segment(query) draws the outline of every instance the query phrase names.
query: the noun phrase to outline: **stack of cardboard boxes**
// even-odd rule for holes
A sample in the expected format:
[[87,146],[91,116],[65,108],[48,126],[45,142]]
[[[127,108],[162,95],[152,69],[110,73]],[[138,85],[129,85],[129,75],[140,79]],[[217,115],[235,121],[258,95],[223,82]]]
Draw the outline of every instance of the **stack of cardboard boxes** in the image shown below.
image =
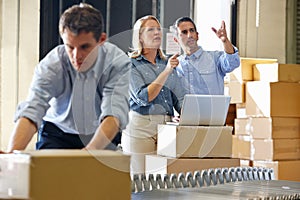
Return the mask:
[[215,168],[227,168],[240,166],[240,160],[236,158],[231,158],[232,154],[232,126],[184,126],[172,124],[165,124],[163,125],[158,125],[158,134],[157,155],[146,155],[146,174],[164,174],[181,173],[192,172],[200,170]]
[[[246,86],[239,90],[229,86],[227,90],[231,92],[232,100],[239,99],[236,103],[236,110],[237,116],[235,120],[233,140],[233,157],[239,158],[243,161],[240,165],[248,165],[256,167],[264,167],[273,168],[275,173],[275,178],[281,180],[287,180],[300,181],[300,103],[300,65],[292,64],[279,64],[272,59],[259,59],[241,58],[241,62],[240,75],[250,73],[250,70],[243,71],[245,65],[252,69],[252,77],[249,75],[247,79],[242,79],[242,84]],[[230,73],[230,77],[236,77],[237,71]],[[234,78],[233,82],[237,81]],[[229,84],[232,84],[230,79]]]

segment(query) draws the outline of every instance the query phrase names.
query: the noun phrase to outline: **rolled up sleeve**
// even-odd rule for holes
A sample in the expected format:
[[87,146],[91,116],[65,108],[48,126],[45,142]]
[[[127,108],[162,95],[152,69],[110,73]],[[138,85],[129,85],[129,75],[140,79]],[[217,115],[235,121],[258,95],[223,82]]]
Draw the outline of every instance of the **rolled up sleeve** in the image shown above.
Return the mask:
[[137,105],[141,106],[145,106],[149,105],[148,96],[148,86],[145,82],[140,74],[140,72],[135,68],[137,67],[133,67],[131,72],[130,89],[131,94],[131,98]]
[[235,47],[234,46],[234,51],[236,51],[232,54],[228,54],[224,52],[224,53],[220,58],[221,68],[224,73],[228,73],[232,71],[238,67],[240,66],[240,58],[238,49]]

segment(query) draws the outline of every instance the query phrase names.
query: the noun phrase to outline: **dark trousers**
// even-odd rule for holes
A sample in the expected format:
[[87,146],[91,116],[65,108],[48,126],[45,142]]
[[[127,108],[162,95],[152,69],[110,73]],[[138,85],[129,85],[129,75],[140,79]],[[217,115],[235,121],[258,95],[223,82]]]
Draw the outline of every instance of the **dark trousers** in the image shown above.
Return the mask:
[[[38,131],[38,139],[36,144],[36,148],[37,150],[42,149],[81,149],[85,147],[93,137],[93,134],[89,135],[82,135],[66,133],[64,132],[60,129],[54,124],[50,122],[43,121],[41,128]],[[121,140],[121,132],[119,132],[112,141],[105,149],[116,150],[117,145],[120,144]]]

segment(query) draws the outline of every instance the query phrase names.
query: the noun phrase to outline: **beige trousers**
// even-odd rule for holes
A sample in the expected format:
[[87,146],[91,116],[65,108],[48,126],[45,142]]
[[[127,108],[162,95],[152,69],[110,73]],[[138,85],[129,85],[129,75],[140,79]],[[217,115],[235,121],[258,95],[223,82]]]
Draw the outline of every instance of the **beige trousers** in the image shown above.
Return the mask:
[[157,146],[157,124],[164,124],[168,121],[171,121],[171,117],[163,115],[142,115],[134,111],[130,111],[129,116],[129,123],[126,128],[122,133],[121,145],[124,153],[127,153],[131,155],[131,175],[136,174],[145,173],[145,155],[156,154]]

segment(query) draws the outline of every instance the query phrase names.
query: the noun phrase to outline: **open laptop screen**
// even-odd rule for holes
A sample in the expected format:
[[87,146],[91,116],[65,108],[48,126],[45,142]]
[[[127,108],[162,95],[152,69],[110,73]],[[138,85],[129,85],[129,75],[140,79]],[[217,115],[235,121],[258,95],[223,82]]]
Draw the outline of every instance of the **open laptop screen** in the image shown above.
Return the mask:
[[226,119],[229,106],[231,97],[224,95],[204,95],[189,94],[185,95],[181,111],[179,125],[195,125],[200,126],[198,125],[224,126]]

